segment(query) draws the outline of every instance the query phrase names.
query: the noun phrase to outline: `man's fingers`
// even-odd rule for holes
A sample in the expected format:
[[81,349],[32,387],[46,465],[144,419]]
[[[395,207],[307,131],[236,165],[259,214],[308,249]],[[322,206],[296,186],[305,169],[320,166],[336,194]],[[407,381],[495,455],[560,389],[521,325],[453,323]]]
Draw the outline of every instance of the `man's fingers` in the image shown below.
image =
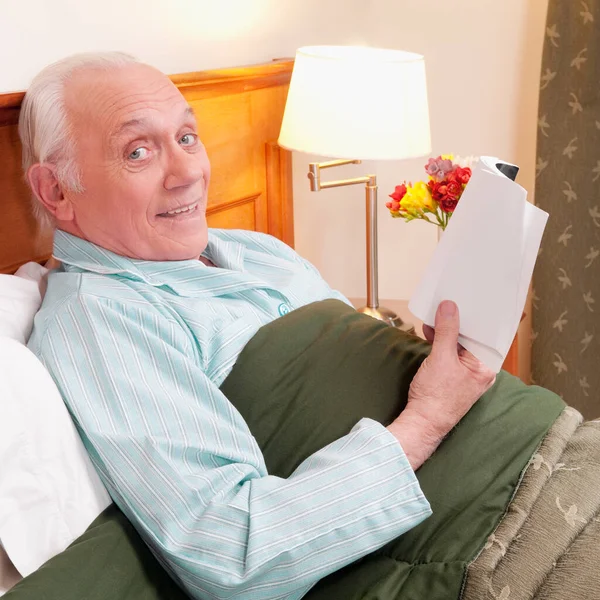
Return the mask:
[[[428,342],[433,343],[435,335],[435,328],[424,324],[422,328],[423,330],[423,334],[425,338]],[[462,351],[467,352],[467,350],[459,343],[457,343],[457,351],[460,357]]]
[[435,332],[434,328],[424,324],[423,327],[423,333],[425,338],[428,342],[432,343],[434,338]]
[[435,319],[435,335],[433,341],[432,354],[451,354],[456,356],[459,331],[459,313],[457,305],[451,301],[443,301],[438,308]]

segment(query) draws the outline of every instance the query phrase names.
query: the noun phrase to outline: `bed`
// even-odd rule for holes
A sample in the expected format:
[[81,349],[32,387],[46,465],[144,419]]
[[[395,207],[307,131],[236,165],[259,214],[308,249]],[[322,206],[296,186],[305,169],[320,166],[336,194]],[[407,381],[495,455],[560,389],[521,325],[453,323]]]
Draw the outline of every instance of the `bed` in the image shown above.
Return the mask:
[[[309,592],[308,599],[491,599],[540,598],[561,600],[600,598],[600,499],[594,490],[600,489],[600,423],[582,423],[581,417],[548,391],[526,386],[506,371],[420,471],[418,477],[435,515],[404,536],[320,582]],[[248,422],[265,455],[269,471],[285,478],[305,457],[346,432],[364,415],[385,423],[402,409],[411,379],[430,349],[425,342],[394,330],[333,300],[299,309],[258,331],[223,385],[227,395]],[[240,228],[269,233],[293,246],[293,216],[290,155],[276,144],[293,62],[282,60],[263,65],[176,75],[172,78],[196,112],[213,171],[207,214],[211,227]],[[71,545],[27,577],[5,596],[10,600],[55,599],[165,600],[185,597],[136,535],[135,531],[112,504]],[[17,122],[22,93],[0,95],[0,191],[5,218],[0,221],[0,272],[9,274],[25,263],[44,263],[50,256],[51,238],[39,232],[29,210],[27,191],[21,176]],[[344,358],[339,361],[340,340],[344,345]],[[261,379],[255,376],[257,368],[263,369]]]

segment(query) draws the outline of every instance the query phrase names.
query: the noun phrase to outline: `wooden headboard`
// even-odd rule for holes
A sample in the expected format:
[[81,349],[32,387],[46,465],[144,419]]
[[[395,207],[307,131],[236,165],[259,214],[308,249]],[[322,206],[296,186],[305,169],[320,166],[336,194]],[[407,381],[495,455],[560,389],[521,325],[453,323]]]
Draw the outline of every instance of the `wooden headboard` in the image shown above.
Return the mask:
[[[239,228],[267,232],[293,246],[293,216],[291,182],[291,158],[289,153],[276,145],[282,118],[294,61],[285,60],[255,66],[179,74],[170,77],[196,112],[200,135],[212,163],[212,174],[207,211],[209,226],[214,227]],[[0,94],[0,202],[3,210],[0,225],[0,273],[11,273],[24,263],[30,261],[42,262],[51,256],[51,235],[41,235],[31,212],[30,196],[22,175],[20,144],[17,131],[18,116],[24,93]]]

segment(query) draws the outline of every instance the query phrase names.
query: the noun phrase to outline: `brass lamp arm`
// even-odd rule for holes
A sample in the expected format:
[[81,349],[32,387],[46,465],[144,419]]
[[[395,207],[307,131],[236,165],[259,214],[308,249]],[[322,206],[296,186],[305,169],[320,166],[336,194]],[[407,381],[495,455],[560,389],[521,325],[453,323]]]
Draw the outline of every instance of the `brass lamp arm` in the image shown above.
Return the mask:
[[321,182],[321,170],[349,164],[360,164],[361,160],[351,160],[341,159],[318,163],[309,163],[309,176],[311,191],[319,191],[323,189],[360,184],[365,184],[366,200],[366,256],[367,278],[367,306],[360,308],[359,311],[409,332],[414,331],[413,325],[402,321],[393,311],[379,306],[378,289],[378,271],[377,264],[378,260],[377,225],[377,183],[375,175],[368,175],[360,177],[325,182]]
[[329,188],[360,184],[376,185],[376,178],[373,174],[361,177],[325,182],[321,182],[321,170],[324,169],[350,164],[361,164],[361,160],[351,160],[335,160],[318,163],[309,163],[309,170],[308,177],[310,181],[311,191],[318,191]]

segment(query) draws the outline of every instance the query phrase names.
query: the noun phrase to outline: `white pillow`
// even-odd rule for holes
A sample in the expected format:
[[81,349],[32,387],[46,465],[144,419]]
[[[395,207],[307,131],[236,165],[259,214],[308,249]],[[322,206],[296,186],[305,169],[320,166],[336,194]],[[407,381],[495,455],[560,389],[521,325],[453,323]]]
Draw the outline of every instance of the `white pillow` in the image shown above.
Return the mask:
[[0,336],[6,336],[26,344],[31,332],[35,314],[39,310],[45,290],[47,269],[36,263],[30,262],[20,268],[15,275],[0,274]]
[[12,339],[0,338],[0,462],[0,539],[8,555],[22,576],[28,575],[75,540],[110,503],[110,498],[94,469],[59,393],[48,372],[28,348]]
[[45,269],[32,263],[19,270],[19,276],[0,275],[0,541],[13,564],[22,576],[28,575],[75,540],[110,503],[110,498],[94,469],[53,380],[42,364],[24,344],[30,334],[35,313],[39,308],[43,294]]

